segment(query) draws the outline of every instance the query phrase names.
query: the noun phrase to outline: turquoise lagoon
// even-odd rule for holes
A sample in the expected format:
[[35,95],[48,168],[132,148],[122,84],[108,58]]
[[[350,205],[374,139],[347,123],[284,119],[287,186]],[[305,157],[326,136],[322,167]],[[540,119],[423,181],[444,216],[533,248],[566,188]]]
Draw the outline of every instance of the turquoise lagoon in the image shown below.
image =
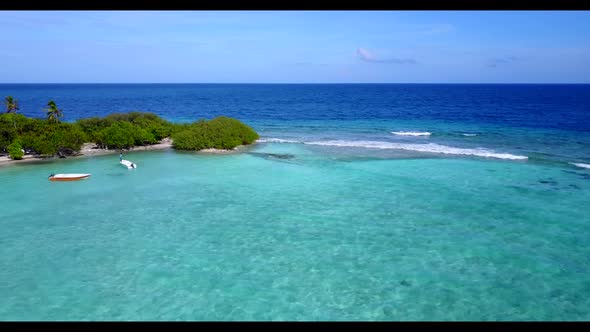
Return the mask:
[[[240,154],[216,155],[163,151],[127,153],[125,157],[137,163],[138,169],[128,170],[119,165],[115,155],[0,167],[0,319],[5,320],[498,320],[590,320],[590,221],[587,210],[590,199],[590,171],[562,163],[545,163],[532,160],[503,160],[473,156],[412,155],[412,151],[359,150],[349,147],[280,143],[259,143]],[[59,183],[46,180],[50,173],[92,173],[92,178],[79,182]]]

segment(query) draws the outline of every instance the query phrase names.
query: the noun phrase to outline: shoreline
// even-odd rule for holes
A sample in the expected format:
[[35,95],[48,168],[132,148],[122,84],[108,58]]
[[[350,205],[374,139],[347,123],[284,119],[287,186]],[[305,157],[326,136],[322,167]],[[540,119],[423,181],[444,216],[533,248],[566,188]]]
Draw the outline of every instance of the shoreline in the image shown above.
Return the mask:
[[[84,143],[81,148],[78,155],[62,158],[56,157],[56,156],[44,158],[31,155],[26,155],[20,160],[14,160],[7,156],[0,156],[0,167],[24,163],[44,162],[62,159],[73,159],[114,154],[120,153],[120,150],[106,149],[102,149],[96,148],[96,143]],[[139,146],[131,148],[132,149],[122,150],[126,153],[138,151],[151,151],[172,149],[172,140],[169,138],[165,138],[159,143],[146,146]],[[244,146],[241,145],[231,150],[217,149],[205,149],[193,152],[201,154],[232,154],[241,152]]]

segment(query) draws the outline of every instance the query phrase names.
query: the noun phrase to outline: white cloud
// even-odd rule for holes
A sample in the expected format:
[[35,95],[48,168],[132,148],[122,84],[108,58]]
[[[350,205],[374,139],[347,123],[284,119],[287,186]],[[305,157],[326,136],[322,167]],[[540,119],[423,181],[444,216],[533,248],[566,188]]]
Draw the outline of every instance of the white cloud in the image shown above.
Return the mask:
[[379,59],[373,54],[369,51],[363,48],[357,48],[357,54],[358,58],[365,62],[376,63],[384,63],[407,64],[413,64],[417,62],[414,59],[408,58],[391,58]]

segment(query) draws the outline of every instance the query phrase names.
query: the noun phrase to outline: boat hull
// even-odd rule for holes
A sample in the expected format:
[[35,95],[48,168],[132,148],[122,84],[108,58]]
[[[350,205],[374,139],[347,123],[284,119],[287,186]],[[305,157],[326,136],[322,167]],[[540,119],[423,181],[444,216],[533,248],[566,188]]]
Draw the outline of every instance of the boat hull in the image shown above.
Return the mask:
[[63,175],[57,174],[59,175],[54,175],[49,177],[50,182],[51,181],[77,181],[86,179],[90,177],[92,175],[88,174],[80,174],[66,175],[68,174]]
[[137,165],[134,163],[128,160],[121,160],[120,163],[122,165],[128,168],[128,169],[132,169],[137,168]]

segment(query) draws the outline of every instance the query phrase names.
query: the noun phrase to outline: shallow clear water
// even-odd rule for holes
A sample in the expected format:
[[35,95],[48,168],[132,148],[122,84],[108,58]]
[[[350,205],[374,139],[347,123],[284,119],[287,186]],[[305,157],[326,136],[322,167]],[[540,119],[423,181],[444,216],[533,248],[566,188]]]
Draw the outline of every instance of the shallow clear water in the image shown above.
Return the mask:
[[[128,170],[119,165],[117,155],[0,167],[0,320],[590,320],[590,219],[588,215],[590,168],[590,85],[374,85],[120,84],[0,84],[0,95],[11,95],[19,100],[23,115],[42,116],[42,107],[52,98],[64,111],[66,120],[137,110],[153,112],[169,120],[179,122],[225,115],[245,121],[261,134],[262,140],[243,154],[207,155],[169,151],[128,153],[125,158],[137,163],[138,169]],[[50,173],[93,173],[89,180],[58,184],[47,180]]]
[[[590,225],[585,207],[590,199],[590,173],[580,169],[515,161],[462,158],[411,158],[357,157],[355,151],[330,153],[322,146],[284,144],[258,144],[245,153],[233,155],[203,155],[170,151],[129,153],[125,156],[139,165],[135,171],[120,167],[117,155],[0,168],[0,219],[2,251],[0,258],[0,316],[5,320],[588,320],[590,316]],[[67,183],[49,182],[46,177],[53,172],[92,172],[89,180]]]

